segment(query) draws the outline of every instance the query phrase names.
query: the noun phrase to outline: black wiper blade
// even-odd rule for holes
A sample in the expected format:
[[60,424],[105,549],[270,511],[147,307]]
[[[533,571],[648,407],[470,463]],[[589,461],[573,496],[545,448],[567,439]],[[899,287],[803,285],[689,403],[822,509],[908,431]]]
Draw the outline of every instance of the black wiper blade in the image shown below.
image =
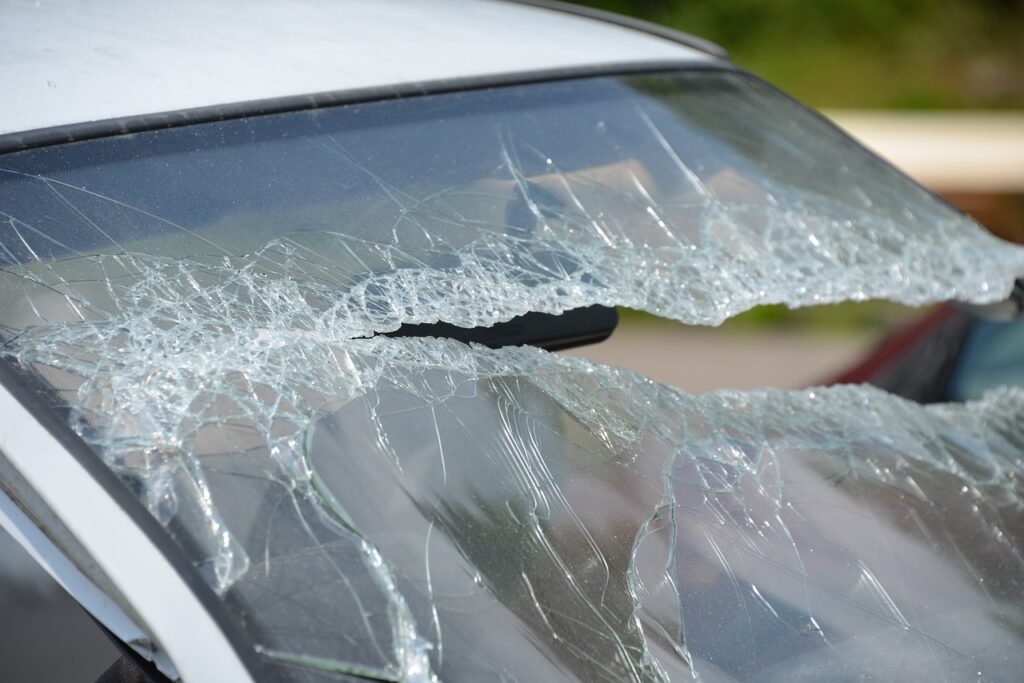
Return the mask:
[[533,312],[487,327],[463,328],[449,323],[407,324],[385,335],[395,337],[444,337],[467,343],[474,342],[493,348],[516,345],[532,345],[552,351],[600,342],[608,338],[618,324],[618,314],[615,308],[597,305],[570,310],[557,315]]

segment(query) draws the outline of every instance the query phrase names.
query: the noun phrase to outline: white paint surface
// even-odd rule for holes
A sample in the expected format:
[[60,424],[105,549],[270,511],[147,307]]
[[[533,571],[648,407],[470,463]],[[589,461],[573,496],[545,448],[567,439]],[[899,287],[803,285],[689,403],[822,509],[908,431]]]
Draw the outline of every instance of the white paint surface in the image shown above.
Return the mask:
[[217,0],[114,0],[90,3],[79,0],[0,0],[0,134],[74,123],[303,94],[594,65],[670,60],[707,60],[708,55],[669,40],[595,20],[493,0]]
[[[143,642],[150,639],[116,604],[72,563],[4,491],[0,490],[0,526],[69,594],[112,633],[127,644]],[[161,651],[155,658],[156,665],[165,675],[174,680],[180,678],[169,659]]]

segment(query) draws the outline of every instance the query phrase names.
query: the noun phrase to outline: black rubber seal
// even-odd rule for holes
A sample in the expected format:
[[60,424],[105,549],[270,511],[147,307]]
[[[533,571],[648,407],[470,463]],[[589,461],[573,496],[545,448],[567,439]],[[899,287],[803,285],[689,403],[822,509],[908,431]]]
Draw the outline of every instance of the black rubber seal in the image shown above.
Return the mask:
[[731,62],[710,60],[706,61],[670,60],[589,65],[576,67],[407,83],[264,99],[76,123],[0,135],[0,154],[100,138],[205,123],[346,105],[525,84],[596,77],[707,69],[735,69]]

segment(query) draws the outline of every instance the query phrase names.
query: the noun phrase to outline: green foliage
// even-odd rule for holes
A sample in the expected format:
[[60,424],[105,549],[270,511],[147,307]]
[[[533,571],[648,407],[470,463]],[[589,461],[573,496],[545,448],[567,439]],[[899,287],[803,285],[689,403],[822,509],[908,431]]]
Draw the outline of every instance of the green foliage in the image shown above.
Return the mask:
[[946,108],[1024,108],[1024,0],[772,0],[582,0],[585,4],[644,18],[705,37],[725,47],[738,64],[768,79],[807,103],[819,107]]

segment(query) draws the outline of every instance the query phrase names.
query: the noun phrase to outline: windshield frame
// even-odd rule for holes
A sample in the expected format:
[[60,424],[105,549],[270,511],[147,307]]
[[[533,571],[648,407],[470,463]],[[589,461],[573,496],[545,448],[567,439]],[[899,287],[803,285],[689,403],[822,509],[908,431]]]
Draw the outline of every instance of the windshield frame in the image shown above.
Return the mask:
[[361,104],[518,85],[606,76],[649,75],[685,70],[718,70],[747,73],[727,60],[678,60],[597,64],[449,79],[444,79],[313,93],[295,96],[286,96],[162,112],[143,114],[0,134],[0,155],[44,147],[170,128],[347,105]]

